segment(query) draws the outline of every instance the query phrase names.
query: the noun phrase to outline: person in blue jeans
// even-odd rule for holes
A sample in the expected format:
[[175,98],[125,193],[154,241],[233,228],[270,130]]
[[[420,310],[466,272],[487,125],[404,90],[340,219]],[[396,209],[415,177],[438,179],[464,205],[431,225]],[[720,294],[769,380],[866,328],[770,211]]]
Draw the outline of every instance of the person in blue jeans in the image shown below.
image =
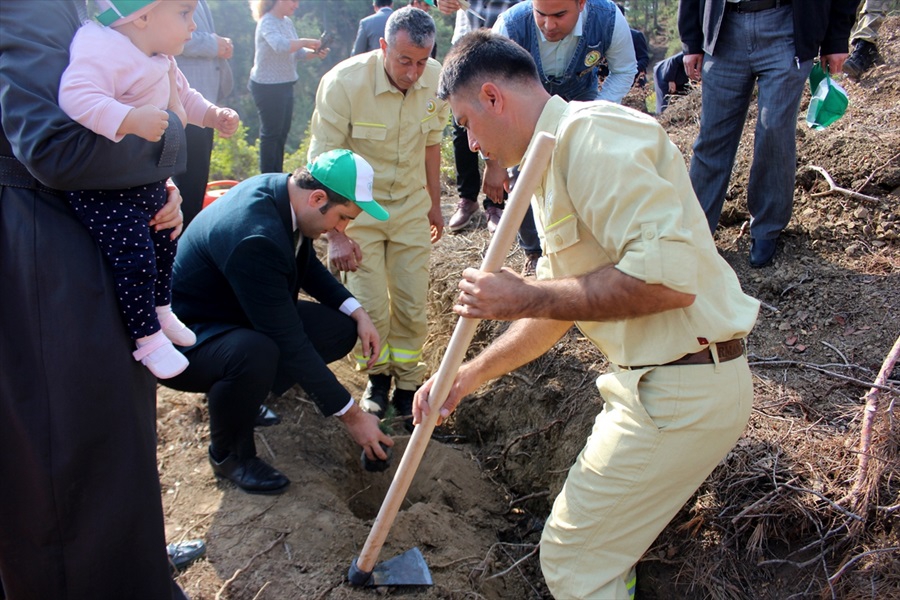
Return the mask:
[[754,88],[758,87],[758,116],[754,139],[754,153],[747,192],[751,239],[749,263],[755,269],[770,264],[776,255],[777,240],[791,218],[796,164],[796,124],[800,98],[815,58],[819,56],[824,67],[832,74],[839,73],[847,56],[848,42],[858,0],[680,0],[678,22],[683,49],[685,70],[693,80],[703,79],[700,131],[693,147],[690,175],[694,190],[706,214],[711,232],[717,227],[745,119]]

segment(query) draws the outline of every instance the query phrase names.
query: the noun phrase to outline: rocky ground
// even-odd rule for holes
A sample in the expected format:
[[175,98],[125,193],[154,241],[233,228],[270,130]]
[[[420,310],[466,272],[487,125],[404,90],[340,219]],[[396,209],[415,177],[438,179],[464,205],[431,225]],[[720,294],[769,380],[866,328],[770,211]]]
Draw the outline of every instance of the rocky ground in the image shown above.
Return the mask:
[[[763,301],[759,322],[748,340],[756,393],[751,425],[736,447],[658,539],[639,566],[639,598],[900,598],[900,439],[896,417],[900,369],[894,368],[872,419],[869,469],[861,486],[853,487],[859,473],[859,447],[865,428],[865,398],[900,332],[900,28],[900,18],[883,25],[881,50],[886,60],[857,83],[843,81],[852,101],[846,116],[823,132],[810,131],[800,118],[797,130],[799,155],[794,215],[774,265],[757,271],[747,266],[746,192],[755,114],[752,108],[716,242],[748,293]],[[428,589],[380,589],[381,594],[426,598],[549,599],[536,558],[536,544],[544,518],[600,407],[593,381],[605,369],[605,359],[574,331],[545,357],[478,390],[430,445],[381,554],[384,560],[415,546],[422,549],[436,584]],[[343,578],[367,536],[393,473],[371,474],[360,469],[357,448],[334,419],[324,419],[297,388],[271,403],[284,422],[256,432],[260,455],[283,471],[294,482],[284,496],[252,496],[214,480],[207,463],[208,417],[203,396],[158,388],[159,465],[169,541],[202,537],[208,542],[209,554],[178,577],[192,599],[369,598],[375,591],[350,587]],[[429,306],[431,333],[426,351],[433,370],[437,368],[456,320],[449,311],[461,269],[479,264],[490,240],[481,220],[460,234],[447,236],[434,248]],[[697,93],[676,99],[661,121],[687,158],[697,131],[700,101]],[[357,398],[364,379],[343,362],[334,367]],[[471,351],[488,343],[504,326],[485,322],[479,327]],[[825,170],[838,186],[863,196],[829,191],[824,175],[810,166]],[[444,200],[448,216],[457,200],[448,186]],[[634,93],[626,103],[644,107],[643,93]],[[508,264],[521,267],[521,252],[511,253]],[[396,436],[398,457],[408,438]]]

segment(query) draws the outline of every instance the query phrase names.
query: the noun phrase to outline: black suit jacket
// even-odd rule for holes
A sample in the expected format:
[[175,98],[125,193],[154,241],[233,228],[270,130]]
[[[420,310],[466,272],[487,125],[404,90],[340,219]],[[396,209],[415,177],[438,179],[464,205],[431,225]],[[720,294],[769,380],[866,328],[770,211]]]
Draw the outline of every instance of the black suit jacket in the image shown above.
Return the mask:
[[311,240],[303,238],[296,256],[288,189],[289,174],[273,173],[253,177],[232,188],[228,193],[198,214],[180,240],[173,272],[173,310],[198,336],[198,345],[221,333],[240,327],[252,329],[268,336],[276,343],[280,351],[277,379],[298,382],[327,416],[343,408],[351,396],[337,380],[306,335],[296,307],[300,289],[319,302],[336,310],[352,295],[333,276],[316,256]]

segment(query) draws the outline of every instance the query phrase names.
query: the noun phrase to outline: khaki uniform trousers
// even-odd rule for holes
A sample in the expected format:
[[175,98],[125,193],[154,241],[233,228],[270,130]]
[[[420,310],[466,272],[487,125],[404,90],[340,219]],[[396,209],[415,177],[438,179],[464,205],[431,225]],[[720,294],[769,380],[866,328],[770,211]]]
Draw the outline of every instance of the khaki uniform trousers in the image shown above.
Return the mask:
[[586,444],[571,469],[543,531],[540,554],[543,573],[552,595],[559,600],[585,599],[598,600],[626,599],[634,596],[634,565],[737,441],[748,421],[753,399],[751,376],[745,356],[720,364],[653,367],[607,373],[598,378],[597,385],[605,403]]
[[850,37],[851,43],[859,40],[863,40],[875,44],[877,40],[878,31],[885,16],[890,7],[888,0],[865,0],[860,6],[856,23]]
[[[422,350],[427,334],[427,313],[426,309],[429,275],[428,269],[431,249],[430,226],[427,215],[431,205],[430,197],[424,188],[404,200],[382,202],[391,217],[382,223],[362,212],[347,228],[346,234],[359,244],[363,256],[358,271],[343,273],[342,278],[345,285],[367,311],[378,331],[382,346],[378,360],[368,374],[388,374],[395,377],[397,389],[414,390],[424,381],[426,366],[422,359]],[[357,343],[354,353],[358,369],[365,369],[366,359],[362,356],[361,345]]]

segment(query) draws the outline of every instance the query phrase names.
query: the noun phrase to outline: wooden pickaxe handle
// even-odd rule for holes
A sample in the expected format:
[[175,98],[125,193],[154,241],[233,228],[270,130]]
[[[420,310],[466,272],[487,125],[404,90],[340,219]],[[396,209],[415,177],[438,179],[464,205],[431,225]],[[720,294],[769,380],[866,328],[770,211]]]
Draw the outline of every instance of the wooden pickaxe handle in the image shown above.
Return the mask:
[[[432,386],[429,398],[430,411],[426,420],[415,428],[364,546],[351,571],[368,575],[373,571],[382,547],[421,460],[439,416],[439,410],[447,397],[473,337],[480,319],[460,317],[456,325]],[[480,268],[484,271],[493,272],[499,271],[514,241],[519,227],[525,215],[535,188],[543,176],[555,145],[555,138],[547,133],[540,133],[535,139],[528,153],[513,189],[505,204],[502,217],[489,245],[487,252]],[[351,583],[356,583],[351,576]]]

